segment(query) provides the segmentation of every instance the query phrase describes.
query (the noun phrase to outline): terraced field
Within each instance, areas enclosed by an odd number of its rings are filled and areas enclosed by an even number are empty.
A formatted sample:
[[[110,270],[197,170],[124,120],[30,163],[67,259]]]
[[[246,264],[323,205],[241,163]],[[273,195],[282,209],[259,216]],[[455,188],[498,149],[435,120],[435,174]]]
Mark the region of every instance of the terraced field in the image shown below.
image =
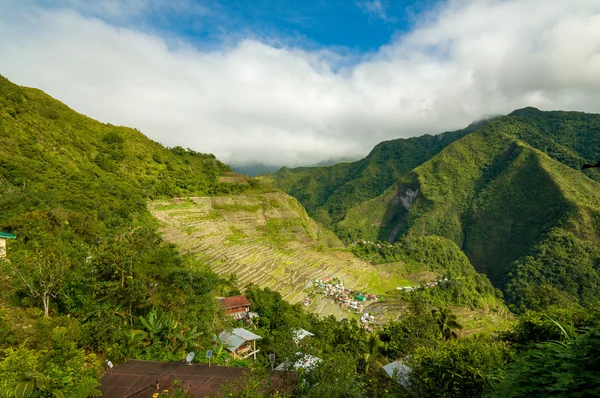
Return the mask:
[[[300,301],[307,295],[306,288],[311,286],[311,280],[328,277],[341,279],[346,286],[354,290],[381,295],[400,286],[411,285],[409,281],[389,269],[378,268],[355,257],[341,247],[335,248],[329,247],[326,243],[336,242],[335,238],[326,231],[322,231],[316,223],[307,216],[304,210],[295,199],[281,192],[273,192],[219,197],[197,197],[150,203],[150,209],[156,218],[163,222],[162,232],[165,240],[177,244],[182,251],[191,253],[212,266],[215,271],[222,275],[236,274],[242,286],[252,283],[279,291],[285,299],[292,303]],[[316,300],[309,309],[323,315],[333,315],[339,318],[348,315],[327,300]]]

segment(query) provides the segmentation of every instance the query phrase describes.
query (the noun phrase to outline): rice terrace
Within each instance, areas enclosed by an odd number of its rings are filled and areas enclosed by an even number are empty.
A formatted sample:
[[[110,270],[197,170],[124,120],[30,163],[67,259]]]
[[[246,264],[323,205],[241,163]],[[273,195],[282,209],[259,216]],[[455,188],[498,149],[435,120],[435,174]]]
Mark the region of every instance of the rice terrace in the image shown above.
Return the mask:
[[[183,252],[191,253],[212,266],[215,272],[223,276],[235,273],[242,287],[252,283],[280,292],[285,299],[292,303],[300,302],[314,290],[312,281],[327,278],[340,280],[348,288],[356,291],[385,297],[399,287],[409,286],[419,281],[417,276],[406,278],[384,266],[375,266],[353,256],[329,231],[321,231],[316,223],[309,218],[294,198],[280,192],[262,193],[227,196],[177,198],[171,201],[156,201],[150,204],[151,213],[163,223],[163,236],[166,241],[177,244]],[[342,310],[331,301],[322,299],[317,295],[308,308],[312,311],[325,316],[331,315],[341,318],[351,313]]]

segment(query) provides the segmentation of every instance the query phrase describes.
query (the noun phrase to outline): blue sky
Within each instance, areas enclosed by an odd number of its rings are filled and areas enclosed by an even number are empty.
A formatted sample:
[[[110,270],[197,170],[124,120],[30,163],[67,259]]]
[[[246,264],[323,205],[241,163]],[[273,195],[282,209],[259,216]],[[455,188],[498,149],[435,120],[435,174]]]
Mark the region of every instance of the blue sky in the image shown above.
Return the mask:
[[[234,38],[253,37],[311,48],[323,47],[342,48],[355,53],[374,52],[381,46],[389,43],[393,36],[408,31],[421,14],[428,11],[436,4],[436,0],[256,0],[249,1],[233,0],[204,1],[198,0],[147,1],[132,0],[128,1],[110,0],[104,8],[92,5],[97,0],[43,0],[36,3],[46,8],[74,8],[80,11],[83,15],[97,17],[116,25],[134,27],[178,39],[183,39],[200,47],[215,47]]]
[[[210,152],[228,163],[262,162],[277,165],[309,165],[330,158],[365,155],[380,141],[462,128],[475,120],[529,106],[600,113],[600,0],[424,0],[411,2],[396,0],[273,1],[111,0],[0,0],[0,74],[18,84],[40,88],[74,109],[104,122],[134,127],[167,146],[179,145],[203,152]]]
[[[206,7],[206,16],[200,18],[179,16],[175,18],[152,18],[153,25],[187,35],[193,41],[220,41],[223,35],[234,33],[287,40],[307,46],[342,47],[358,52],[372,51],[389,42],[394,34],[408,30],[413,22],[415,15],[427,9],[431,5],[423,1],[392,0],[370,1],[336,0],[307,0],[303,1],[293,0],[284,1],[264,0],[249,1],[225,0]]]

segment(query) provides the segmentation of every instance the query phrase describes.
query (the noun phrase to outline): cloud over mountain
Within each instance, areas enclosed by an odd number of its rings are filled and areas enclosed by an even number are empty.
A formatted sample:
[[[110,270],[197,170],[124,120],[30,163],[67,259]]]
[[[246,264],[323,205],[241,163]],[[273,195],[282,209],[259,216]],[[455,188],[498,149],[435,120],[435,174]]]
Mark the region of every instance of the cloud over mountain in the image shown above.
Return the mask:
[[[260,161],[287,165],[308,164],[327,158],[364,153],[381,140],[459,128],[482,116],[507,112],[528,105],[549,109],[599,111],[600,104],[600,3],[593,1],[546,2],[540,0],[490,1],[449,1],[418,17],[412,30],[395,36],[375,53],[349,56],[348,52],[332,48],[308,49],[259,36],[227,42],[208,51],[188,41],[159,32],[116,23],[128,10],[113,9],[110,19],[84,13],[81,1],[66,2],[63,8],[0,5],[0,73],[19,84],[39,87],[79,111],[106,122],[136,127],[150,137],[169,146],[179,145],[214,154],[226,162]]]

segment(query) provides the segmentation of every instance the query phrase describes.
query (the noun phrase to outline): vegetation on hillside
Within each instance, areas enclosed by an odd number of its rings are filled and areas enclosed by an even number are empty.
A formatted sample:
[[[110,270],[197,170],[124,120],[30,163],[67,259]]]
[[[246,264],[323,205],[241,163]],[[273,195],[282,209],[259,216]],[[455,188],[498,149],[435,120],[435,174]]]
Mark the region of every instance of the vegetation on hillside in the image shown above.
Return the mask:
[[[406,297],[420,296],[438,305],[451,305],[481,308],[490,306],[497,308],[502,305],[502,293],[493,287],[486,276],[476,272],[466,256],[453,241],[437,236],[428,236],[411,239],[405,238],[394,244],[352,244],[352,251],[355,255],[369,260],[376,264],[396,263],[401,262],[405,273],[412,274],[428,271],[446,279],[446,283],[442,283],[434,289],[421,289],[411,293]]]
[[[553,286],[551,295],[589,305],[600,300],[597,287],[600,279],[597,266],[600,256],[596,248],[600,239],[600,186],[596,181],[600,175],[596,170],[580,172],[580,165],[594,160],[600,128],[600,116],[575,112],[542,112],[534,108],[526,108],[481,125],[448,145],[413,169],[406,170],[380,196],[370,198],[363,195],[360,203],[347,202],[344,215],[332,225],[333,231],[347,243],[362,239],[394,242],[409,237],[436,235],[452,240],[466,253],[475,269],[486,274],[495,285],[503,290],[514,309],[536,308],[540,291],[550,294],[550,289],[540,286]],[[323,172],[316,169],[303,171],[306,180]],[[388,161],[389,170],[396,170],[395,162]],[[285,179],[278,184],[286,189]],[[544,299],[552,303],[560,298]]]
[[[0,230],[16,234],[18,239],[8,244],[9,261],[0,261],[2,272],[0,302],[2,323],[0,367],[0,390],[25,396],[33,394],[79,396],[95,395],[101,356],[116,362],[131,358],[179,360],[189,351],[212,344],[211,336],[221,319],[214,295],[229,288],[227,282],[218,278],[205,264],[180,255],[174,246],[164,244],[157,231],[157,223],[146,209],[146,201],[151,198],[179,195],[211,195],[257,189],[256,185],[220,182],[220,177],[229,172],[230,168],[213,157],[178,147],[167,149],[133,129],[104,124],[78,114],[38,90],[19,87],[0,77],[0,208]]]
[[[379,195],[399,178],[437,153],[452,142],[462,137],[488,122],[482,121],[471,125],[463,130],[448,132],[435,136],[427,135],[419,137],[386,141],[377,145],[366,158],[352,163],[341,163],[327,167],[307,167],[291,169],[284,167],[271,176],[276,187],[296,197],[313,218],[326,225],[334,224],[344,218],[347,209]]]
[[[595,245],[598,218],[597,183],[577,173],[514,137],[524,131],[516,114],[511,122],[497,121],[457,141],[414,170],[408,165],[399,185],[383,195],[419,190],[400,212],[377,194],[382,180],[367,186],[377,211],[362,203],[362,212],[346,225],[338,223],[338,232],[392,233],[398,236],[396,244],[355,244],[351,251],[379,267],[401,265],[404,269],[449,278],[440,288],[419,290],[403,297],[407,306],[402,316],[371,331],[353,319],[341,321],[314,316],[301,305],[287,303],[277,291],[247,285],[245,293],[260,316],[255,331],[262,337],[258,362],[232,361],[228,364],[254,368],[240,383],[224,388],[227,393],[250,397],[287,396],[266,391],[265,369],[271,368],[268,354],[276,353],[276,362],[291,370],[300,355],[321,358],[311,369],[298,369],[295,397],[428,397],[558,395],[594,396],[600,391],[597,292],[598,250]],[[240,323],[222,315],[215,297],[240,294],[235,275],[224,279],[213,272],[212,265],[180,253],[175,246],[162,242],[157,223],[146,208],[149,199],[163,199],[161,206],[193,207],[193,200],[172,197],[242,193],[269,201],[269,210],[282,206],[300,215],[297,221],[264,222],[265,241],[281,251],[296,229],[316,239],[325,235],[294,199],[282,204],[280,195],[268,195],[258,181],[231,175],[229,168],[211,156],[180,148],[166,149],[132,129],[103,124],[76,113],[40,91],[18,87],[0,77],[0,230],[18,235],[8,246],[9,259],[0,262],[0,397],[99,397],[98,378],[107,358],[116,363],[132,358],[179,362],[190,351],[201,352],[214,348],[214,362],[225,365],[229,354],[212,337]],[[477,273],[459,246],[472,258],[494,259],[492,221],[509,231],[507,257],[505,293],[522,316],[506,330],[464,337],[456,306],[466,306],[493,311],[500,307],[498,293],[485,276]],[[523,186],[551,204],[537,210],[530,203],[519,203],[528,196],[519,192],[499,202],[497,192],[536,181],[537,186]],[[215,205],[211,210],[250,214],[264,212],[265,206],[203,197]],[[402,361],[410,370],[398,382],[382,372],[382,366],[392,361]],[[228,228],[227,244],[233,247],[248,237],[246,229]],[[352,231],[350,226],[380,214],[379,225]],[[315,334],[298,344],[292,336],[299,327]],[[412,142],[399,144],[408,151],[416,150]],[[391,228],[380,220],[394,220]],[[530,236],[526,225],[538,232]],[[199,212],[196,217],[216,217]]]

